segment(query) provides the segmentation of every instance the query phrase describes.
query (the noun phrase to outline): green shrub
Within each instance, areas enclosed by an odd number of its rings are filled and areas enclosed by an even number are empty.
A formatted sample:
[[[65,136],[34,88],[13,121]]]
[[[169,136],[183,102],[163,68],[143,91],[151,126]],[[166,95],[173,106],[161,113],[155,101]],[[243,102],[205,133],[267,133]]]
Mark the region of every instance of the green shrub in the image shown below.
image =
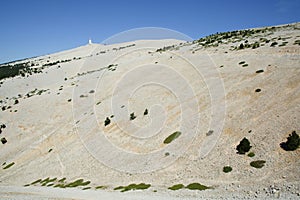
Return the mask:
[[[255,153],[253,152],[251,152],[246,156],[250,157],[254,157],[255,155]]]
[[[223,172],[227,173],[232,171],[232,167],[230,166],[224,166],[223,168]]]
[[[120,186],[113,189],[116,190],[121,190],[121,192],[125,192],[131,190],[142,190],[147,189],[152,185],[150,184],[141,183],[139,184],[131,184],[127,186]]]
[[[238,154],[244,154],[250,150],[252,146],[250,146],[250,143],[248,139],[247,138],[243,138],[240,142],[238,146],[236,148]]]
[[[168,188],[168,189],[173,190],[178,190],[184,188],[184,185],[182,184],[177,184],[175,185],[174,185]]]
[[[111,121],[108,117],[105,119],[104,126],[106,126],[110,124]]]
[[[255,160],[257,161],[253,161],[250,163],[250,167],[251,166],[255,168],[262,168],[264,165],[266,161],[262,160]]]
[[[145,115],[149,114],[148,113],[148,109],[145,109],[144,114]]]
[[[164,141],[163,143],[165,144],[169,144],[170,143],[181,135],[181,132],[179,131],[177,131],[167,137]]]
[[[276,42],[272,42],[274,43],[271,43],[270,47],[274,47],[279,43]]]
[[[293,151],[297,149],[300,145],[300,140],[299,135],[295,132],[297,131],[293,131],[292,134],[288,135],[290,136],[288,137],[286,142],[282,142],[280,145],[284,150],[289,151]]]
[[[130,120],[134,120],[136,117],[134,114],[134,112],[130,114]]]
[[[14,165],[16,163],[13,162],[9,164],[4,167],[3,169],[7,169]]]
[[[192,183],[188,185],[187,184],[186,188],[192,190],[205,190],[211,188],[204,185],[197,183]]]

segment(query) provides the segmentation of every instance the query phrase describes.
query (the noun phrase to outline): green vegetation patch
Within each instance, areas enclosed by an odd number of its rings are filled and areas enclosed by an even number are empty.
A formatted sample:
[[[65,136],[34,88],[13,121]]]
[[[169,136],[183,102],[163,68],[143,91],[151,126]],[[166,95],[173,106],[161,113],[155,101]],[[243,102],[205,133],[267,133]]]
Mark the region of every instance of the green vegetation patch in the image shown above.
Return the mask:
[[[262,168],[266,162],[267,161],[261,160],[255,160],[257,161],[253,161],[250,163],[250,167],[251,166],[255,168]]]
[[[186,188],[192,190],[203,190],[210,189],[210,187],[208,187],[199,183],[192,183],[188,185],[187,184]]]
[[[174,185],[168,188],[168,189],[173,190],[177,190],[181,189],[185,187],[183,184],[177,184],[175,185]]]
[[[141,184],[131,184],[127,186],[120,186],[113,189],[116,190],[121,190],[121,192],[124,192],[132,190],[144,190],[149,188],[150,186],[151,188],[151,184],[139,183]]]
[[[230,166],[224,166],[223,168],[223,172],[228,173],[232,171],[232,167]]]
[[[286,142],[282,142],[280,145],[284,150],[289,151],[293,151],[297,149],[300,145],[300,138],[298,134],[297,135],[296,131],[293,131],[292,134],[288,135],[290,136],[288,137]]]
[[[164,144],[168,144],[172,142],[174,140],[178,138],[181,134],[181,132],[179,131],[177,131],[167,137],[163,142]]]
[[[255,155],[255,153],[254,152],[250,152],[250,154],[249,152],[247,156],[250,157],[254,157]]]
[[[37,184],[38,183],[42,181],[43,180],[39,179],[31,183],[31,185]]]
[[[106,186],[100,185],[102,186],[96,186],[95,189],[106,189],[108,187]]]
[[[16,163],[13,162],[9,164],[4,167],[3,169],[7,169],[14,165]]]
[[[79,179],[66,185],[64,186],[67,187],[74,187],[81,186],[85,186],[91,183],[89,182],[91,181],[86,181],[85,183],[83,179]]]
[[[236,148],[238,154],[244,154],[250,150],[252,146],[250,146],[250,143],[248,139],[247,138],[243,138],[240,142],[238,146]]]

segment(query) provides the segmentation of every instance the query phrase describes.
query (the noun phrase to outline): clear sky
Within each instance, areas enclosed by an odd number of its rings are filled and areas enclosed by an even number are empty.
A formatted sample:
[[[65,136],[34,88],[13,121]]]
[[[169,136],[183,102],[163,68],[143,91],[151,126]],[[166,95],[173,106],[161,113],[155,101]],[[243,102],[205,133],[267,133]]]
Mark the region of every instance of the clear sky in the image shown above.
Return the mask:
[[[18,59],[42,55],[76,47],[86,44],[89,38],[99,43],[117,33],[135,28],[148,27],[161,27],[175,30],[185,34],[194,39],[218,32],[219,32],[290,23],[300,21],[300,0],[215,0],[118,0],[108,0],[104,1],[98,0],[0,0],[0,63],[6,62]]]

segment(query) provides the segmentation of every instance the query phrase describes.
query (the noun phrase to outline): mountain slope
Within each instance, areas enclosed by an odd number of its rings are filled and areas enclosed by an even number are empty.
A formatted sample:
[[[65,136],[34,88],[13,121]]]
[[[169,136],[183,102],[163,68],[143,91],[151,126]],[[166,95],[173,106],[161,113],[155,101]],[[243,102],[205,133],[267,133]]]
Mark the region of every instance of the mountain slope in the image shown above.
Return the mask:
[[[87,45],[71,50],[0,66],[2,73],[13,66],[23,69],[1,78],[1,108],[0,123],[7,127],[2,129],[1,137],[6,139],[7,143],[0,145],[0,159],[4,166],[0,170],[0,185],[22,187],[39,179],[54,178],[58,179],[43,185],[55,184],[48,187],[59,184],[58,180],[65,177],[64,185],[81,178],[87,181],[91,190],[100,185],[110,191],[119,186],[124,186],[133,183],[148,183],[152,185],[145,195],[156,189],[160,196],[168,191],[169,199],[177,195],[183,198],[197,198],[245,196],[276,197],[279,193],[295,199],[299,192],[299,149],[291,152],[284,151],[280,146],[294,130],[299,133],[300,73],[300,23],[295,24],[217,34],[191,42],[171,40],[149,41],[137,41],[106,46],[98,44]],[[172,185],[179,184],[187,185],[196,182],[215,188],[199,192],[183,189],[179,192],[168,190]],[[236,154],[236,147],[245,136],[250,141],[255,157]],[[250,161],[265,160],[265,165],[259,169],[250,166]],[[168,145],[163,141],[174,132],[182,133]],[[231,166],[233,170],[229,174],[222,171],[224,166]],[[40,187],[44,183],[38,182],[27,188]],[[15,163],[5,170],[4,168],[11,163]],[[110,123],[105,125],[108,117]]]

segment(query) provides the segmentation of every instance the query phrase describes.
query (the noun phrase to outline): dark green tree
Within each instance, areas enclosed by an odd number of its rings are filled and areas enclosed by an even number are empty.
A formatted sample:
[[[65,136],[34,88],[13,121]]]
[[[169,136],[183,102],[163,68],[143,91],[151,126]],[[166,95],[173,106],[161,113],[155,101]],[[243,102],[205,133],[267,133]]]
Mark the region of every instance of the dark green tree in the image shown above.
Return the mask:
[[[250,150],[252,146],[250,146],[250,143],[248,139],[244,137],[240,142],[239,144],[236,148],[238,154],[244,154]]]
[[[293,151],[297,149],[300,145],[300,140],[299,135],[295,132],[297,131],[293,131],[292,134],[288,135],[290,136],[288,137],[286,142],[282,142],[280,145],[284,150],[289,151]]]
[[[105,126],[109,125],[111,121],[108,117],[107,117],[104,123]]]

